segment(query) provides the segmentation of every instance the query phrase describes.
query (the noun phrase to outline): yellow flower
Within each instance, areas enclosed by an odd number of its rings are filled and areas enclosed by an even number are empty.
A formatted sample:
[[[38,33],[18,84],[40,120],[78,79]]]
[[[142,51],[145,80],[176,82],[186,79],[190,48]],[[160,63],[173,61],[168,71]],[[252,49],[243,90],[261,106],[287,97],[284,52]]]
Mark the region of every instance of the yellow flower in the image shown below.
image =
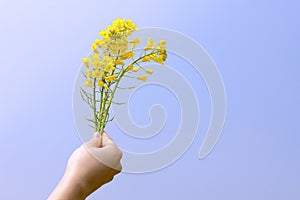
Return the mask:
[[[114,33],[118,33],[125,30],[125,24],[124,20],[123,20],[119,18],[117,18],[117,19],[113,21],[112,26],[109,26],[108,29],[109,30]]]
[[[96,39],[94,42],[95,45],[99,47],[100,47],[103,41],[103,40]]]
[[[98,81],[98,86],[103,87],[104,87],[104,82],[101,80]]]
[[[160,40],[159,43],[159,45],[165,45],[166,44],[166,40]]]
[[[101,68],[102,64],[102,62],[100,60],[100,55],[97,53],[92,53],[91,58],[91,62],[94,67],[95,68],[97,68],[95,69]]]
[[[135,67],[131,70],[134,72],[138,72],[140,69],[140,67]]]
[[[147,79],[147,76],[145,75],[140,75],[142,76],[138,76],[137,79],[144,81],[148,80]]]
[[[100,32],[100,36],[101,36],[107,39],[108,38],[117,35],[123,35],[130,36],[133,31],[138,30],[136,27],[136,25],[130,20],[122,19],[118,18],[114,20],[112,24],[107,27],[107,30],[104,30]]]
[[[122,34],[127,36],[131,35],[132,32],[139,29],[136,28],[136,25],[130,20],[123,19],[117,18],[117,19],[113,21],[112,25],[107,27],[108,31],[112,33],[113,34]]]
[[[128,47],[128,41],[127,37],[121,36],[123,37],[121,37],[117,39],[111,39],[103,45],[106,49],[108,49],[111,54],[118,55],[120,52],[121,54],[126,51],[127,51]]]
[[[139,42],[140,44],[140,40],[141,39],[137,38],[135,39],[130,42],[131,44],[131,49],[134,49]]]
[[[117,26],[123,23],[123,20],[119,18],[118,18],[114,20],[112,24],[115,26]]]
[[[99,36],[103,36],[102,37],[106,36],[107,32],[106,30],[101,30],[101,33],[100,31]]]
[[[82,60],[83,64],[87,67],[89,67],[89,64],[91,60],[89,59],[91,58],[85,57],[87,58],[82,58]]]
[[[163,53],[166,51],[166,46],[165,48],[166,40],[161,40],[158,45],[156,49],[160,52]]]
[[[99,61],[99,67],[97,67],[97,69],[107,72],[108,72],[115,69],[114,62],[113,58],[109,56],[104,56],[102,60]]]
[[[151,74],[153,74],[154,70],[150,69],[146,69],[146,71],[145,69],[146,73]]]
[[[100,60],[100,55],[97,53],[92,53],[91,58],[92,58],[92,62],[95,60]]]
[[[126,20],[124,26],[125,24],[126,29],[131,30],[137,30],[136,25],[132,22],[133,21],[128,19]]]
[[[115,65],[119,65],[124,66],[126,64],[121,60],[115,60],[114,64],[115,62]]]
[[[91,79],[87,79],[85,83],[86,86],[88,87],[92,87],[92,80]]]
[[[111,63],[112,64],[105,65],[105,67],[104,71],[108,73],[109,72],[115,69],[115,66]]]
[[[100,86],[102,88],[108,89],[108,86],[101,80],[98,81],[98,86]]]
[[[140,38],[135,38],[135,39],[130,42],[132,43],[140,43]]]
[[[109,75],[111,76],[106,76],[105,79],[106,81],[110,82],[115,80],[116,79],[116,75]]]
[[[113,34],[118,33],[118,29],[117,31],[116,27],[112,26],[108,26],[107,29],[109,32]]]
[[[102,60],[104,66],[105,65],[113,64],[114,60],[112,57],[108,56],[104,56]]]
[[[109,36],[110,38],[112,34],[110,34],[112,33],[106,30],[102,30],[99,34],[101,36],[105,39],[109,38]]]
[[[151,59],[150,56],[145,56],[142,60],[142,62],[150,62]]]
[[[98,81],[98,86],[100,86],[102,88],[108,89],[108,86],[101,80]]]
[[[131,63],[126,69],[125,71],[128,72],[129,70],[133,70],[133,65]]]
[[[99,53],[97,49],[97,46],[94,42],[91,46],[91,48],[95,53]]]
[[[126,60],[132,58],[135,54],[136,53],[132,51],[128,51],[128,52],[123,53],[120,58],[123,60]]]
[[[156,45],[155,41],[151,38],[149,36],[148,41],[148,43],[144,49],[145,51],[148,50],[153,50],[155,45]]]
[[[167,54],[162,54],[158,56],[157,61],[159,63],[163,65],[164,65],[164,61],[166,60],[167,56]]]
[[[87,76],[92,77],[92,73],[90,69],[88,69],[87,72]]]
[[[150,55],[149,54],[150,59],[154,61],[155,62],[157,62],[157,54],[155,53]]]
[[[97,70],[98,71],[94,71],[91,76],[91,77],[99,79],[102,75],[103,77],[104,72],[103,74],[103,71]]]

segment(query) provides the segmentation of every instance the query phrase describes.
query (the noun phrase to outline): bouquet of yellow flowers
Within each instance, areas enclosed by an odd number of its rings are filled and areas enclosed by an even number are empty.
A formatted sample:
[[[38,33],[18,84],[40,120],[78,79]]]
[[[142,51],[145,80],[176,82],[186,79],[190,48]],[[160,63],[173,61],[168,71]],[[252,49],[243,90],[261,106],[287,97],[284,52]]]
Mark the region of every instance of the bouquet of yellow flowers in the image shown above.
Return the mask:
[[[141,40],[137,38],[130,40],[130,37],[134,31],[138,31],[138,29],[132,21],[128,19],[117,19],[106,29],[101,31],[99,34],[102,38],[100,39],[96,39],[91,46],[92,52],[89,57],[82,58],[82,62],[87,67],[83,74],[86,78],[85,87],[81,87],[81,97],[93,111],[93,118],[87,120],[92,123],[95,132],[102,134],[108,122],[114,119],[109,117],[109,110],[116,92],[118,88],[120,81],[123,77],[134,78],[144,81],[148,80],[146,74],[153,74],[153,69],[146,69],[141,66],[141,63],[146,62],[155,62],[163,65],[167,57],[166,46],[165,48],[166,41],[162,40],[157,43],[149,36],[147,44],[136,57],[138,50],[136,46]],[[141,70],[145,71],[145,75],[135,76],[134,73]]]

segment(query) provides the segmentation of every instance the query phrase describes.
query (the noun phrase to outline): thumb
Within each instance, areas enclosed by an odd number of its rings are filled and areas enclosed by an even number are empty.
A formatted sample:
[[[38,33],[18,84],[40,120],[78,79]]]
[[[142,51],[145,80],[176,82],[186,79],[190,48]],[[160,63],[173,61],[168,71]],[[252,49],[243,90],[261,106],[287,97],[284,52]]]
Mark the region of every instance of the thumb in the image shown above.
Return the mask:
[[[99,132],[95,132],[91,138],[88,143],[93,147],[97,147],[98,148],[102,147],[102,136]]]

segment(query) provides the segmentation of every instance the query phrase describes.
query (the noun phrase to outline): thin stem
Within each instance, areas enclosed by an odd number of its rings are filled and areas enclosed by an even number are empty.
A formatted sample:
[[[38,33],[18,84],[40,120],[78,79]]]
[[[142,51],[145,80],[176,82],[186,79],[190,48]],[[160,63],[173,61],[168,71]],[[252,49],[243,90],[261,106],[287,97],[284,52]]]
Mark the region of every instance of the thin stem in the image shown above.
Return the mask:
[[[100,123],[98,125],[97,130],[101,131],[100,130],[100,127],[102,123],[102,120],[101,120],[103,116],[104,103],[103,98],[104,98],[103,91],[104,93],[103,88],[99,88],[100,90],[100,97],[99,106],[99,110],[98,117],[100,120],[99,119]]]
[[[94,130],[96,133],[97,129],[98,121],[96,110],[97,109],[96,106],[96,78],[94,78],[93,83],[93,109],[94,117],[95,125]]]

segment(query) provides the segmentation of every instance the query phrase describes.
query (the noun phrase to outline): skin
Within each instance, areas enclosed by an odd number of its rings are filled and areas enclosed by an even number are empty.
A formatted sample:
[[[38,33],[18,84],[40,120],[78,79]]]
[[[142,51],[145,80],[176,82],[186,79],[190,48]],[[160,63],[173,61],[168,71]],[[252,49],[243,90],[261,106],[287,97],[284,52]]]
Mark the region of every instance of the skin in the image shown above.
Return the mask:
[[[95,133],[91,140],[85,143],[73,152],[73,153],[69,159],[65,172],[65,173],[57,186],[47,200],[83,200],[103,185],[113,180],[114,176],[121,172],[122,169],[120,161],[122,156],[122,152],[121,151],[108,135],[105,131],[102,136],[98,133]]]

